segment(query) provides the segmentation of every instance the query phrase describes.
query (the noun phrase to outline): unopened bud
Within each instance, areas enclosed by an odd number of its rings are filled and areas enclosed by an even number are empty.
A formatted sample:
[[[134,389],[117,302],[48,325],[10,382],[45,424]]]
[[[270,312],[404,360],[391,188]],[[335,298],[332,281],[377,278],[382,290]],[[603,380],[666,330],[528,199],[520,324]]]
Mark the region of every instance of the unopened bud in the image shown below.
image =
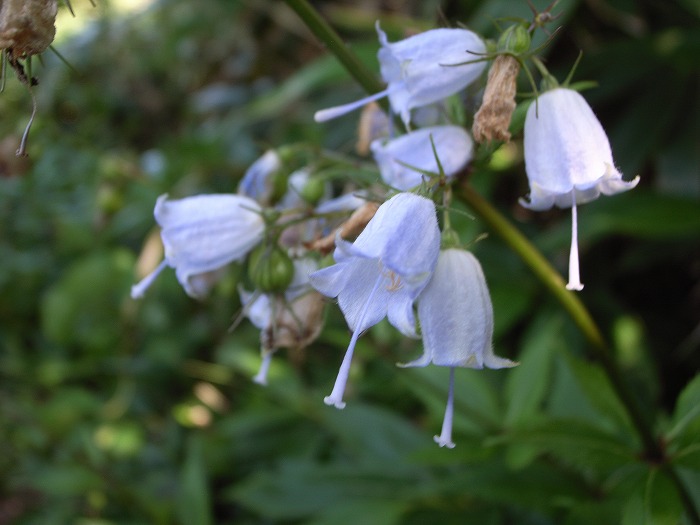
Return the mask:
[[[523,25],[517,24],[509,27],[502,33],[498,41],[498,51],[518,55],[525,53],[529,50],[531,42],[531,36],[527,29]]]
[[[257,289],[264,293],[278,292],[282,292],[287,289],[294,276],[294,265],[292,260],[283,249],[276,245],[272,245],[261,244],[252,252],[248,260],[248,275],[251,280]]]
[[[317,203],[323,196],[326,190],[326,185],[325,181],[318,177],[311,177],[300,190],[300,197],[306,202],[313,205]]]
[[[509,126],[512,114],[516,106],[515,98],[516,90],[516,81],[520,66],[518,62],[512,55],[499,55],[494,61],[489,72],[487,83],[485,90],[482,104],[475,117],[472,129],[474,140],[480,143],[491,141],[495,139],[507,142],[510,138]]]

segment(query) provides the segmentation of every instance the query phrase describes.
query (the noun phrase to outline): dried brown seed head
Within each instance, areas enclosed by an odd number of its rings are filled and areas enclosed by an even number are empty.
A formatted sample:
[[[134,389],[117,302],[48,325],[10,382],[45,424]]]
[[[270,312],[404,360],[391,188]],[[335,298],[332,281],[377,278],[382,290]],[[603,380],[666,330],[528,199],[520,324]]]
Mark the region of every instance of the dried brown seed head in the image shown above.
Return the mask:
[[[46,50],[53,41],[55,36],[55,21],[57,13],[57,0],[1,0],[0,5],[0,49],[6,49],[14,60],[39,54]]]
[[[494,61],[490,69],[481,107],[476,114],[472,130],[474,139],[479,143],[491,141],[495,139],[507,142],[510,140],[510,134],[508,130],[513,112],[515,108],[516,81],[520,66],[518,62],[512,55],[499,55]]]

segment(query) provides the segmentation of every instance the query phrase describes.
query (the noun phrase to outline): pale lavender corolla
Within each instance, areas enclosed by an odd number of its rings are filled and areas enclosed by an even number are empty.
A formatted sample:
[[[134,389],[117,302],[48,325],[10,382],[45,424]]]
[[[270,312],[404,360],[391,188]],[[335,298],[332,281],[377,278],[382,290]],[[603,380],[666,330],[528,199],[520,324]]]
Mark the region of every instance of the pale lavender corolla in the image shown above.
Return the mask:
[[[366,227],[353,243],[337,238],[334,256],[336,264],[311,274],[311,284],[324,295],[338,298],[338,303],[352,332],[352,336],[332,392],[324,401],[338,408],[344,408],[343,396],[349,373],[355,345],[360,334],[387,316],[390,323],[405,335],[415,337],[416,333],[413,303],[428,282],[435,266],[439,252],[440,236],[434,204],[431,200],[409,193],[400,193],[382,204]]]
[[[601,194],[611,195],[632,189],[639,183],[639,176],[628,182],[622,180],[622,175],[615,167],[608,138],[601,124],[584,98],[576,91],[566,88],[557,88],[542,94],[530,105],[526,117],[524,135],[524,156],[530,188],[528,200],[520,199],[524,207],[538,211],[549,209],[554,206],[572,209],[572,238],[569,262],[569,281],[566,287],[571,290],[580,290],[584,287],[580,279],[577,230],[577,205],[594,200]]]
[[[429,283],[418,299],[418,316],[422,334],[424,353],[420,358],[400,366],[413,367],[432,365],[450,367],[450,379],[448,397],[441,434],[434,439],[442,447],[453,448],[452,431],[454,388],[454,367],[463,367],[480,369],[485,367],[495,369],[516,366],[515,362],[495,355],[492,346],[494,320],[493,309],[488,288],[480,263],[470,252],[455,247],[440,252],[434,273]]]
[[[390,140],[378,139],[372,142],[371,149],[383,180],[388,185],[400,190],[408,190],[419,185],[426,177],[419,170],[437,174],[439,170],[437,159],[439,159],[445,176],[449,179],[466,166],[472,158],[473,142],[467,131],[460,126],[434,126],[417,130]]]
[[[365,105],[370,102],[388,96],[393,111],[401,116],[404,123],[408,128],[411,118],[411,110],[440,101],[460,91],[476,80],[485,68],[486,62],[464,63],[478,59],[480,55],[486,52],[485,44],[477,34],[466,29],[456,28],[441,28],[429,30],[391,44],[377,21],[376,28],[381,45],[378,54],[382,78],[388,84],[385,90],[355,102],[319,111],[313,116],[318,123],[338,117]]]
[[[259,204],[250,198],[240,195],[218,194],[205,194],[177,200],[168,200],[167,195],[160,196],[155,204],[154,216],[161,229],[161,236],[166,256],[159,266],[131,289],[131,297],[140,299],[160,272],[167,266],[174,268],[179,282],[190,296],[200,298],[208,292],[210,281],[202,277],[218,271],[231,262],[243,259],[263,238],[265,225]]]

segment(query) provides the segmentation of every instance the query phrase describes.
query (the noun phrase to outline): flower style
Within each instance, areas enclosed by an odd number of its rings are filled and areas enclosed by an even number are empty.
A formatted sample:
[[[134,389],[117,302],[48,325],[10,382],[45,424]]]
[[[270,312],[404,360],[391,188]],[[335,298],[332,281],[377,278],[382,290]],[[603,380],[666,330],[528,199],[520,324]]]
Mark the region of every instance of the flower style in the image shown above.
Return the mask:
[[[377,21],[376,28],[381,45],[378,56],[382,78],[388,84],[387,89],[355,102],[317,112],[314,118],[318,123],[335,118],[388,95],[393,112],[399,114],[407,128],[410,122],[410,111],[415,108],[435,103],[460,91],[479,77],[485,66],[485,62],[463,63],[478,59],[477,55],[485,53],[486,49],[484,43],[476,33],[465,29],[440,28],[427,31],[391,44]]]
[[[521,204],[529,209],[540,211],[556,206],[562,208],[572,207],[572,240],[569,264],[569,281],[566,287],[571,290],[581,290],[583,286],[580,281],[578,255],[577,228],[577,205],[596,199],[600,194],[611,195],[632,189],[638,184],[639,176],[628,182],[622,180],[622,174],[615,168],[609,141],[603,128],[585,99],[578,92],[565,88],[556,88],[539,96],[536,102],[532,103],[527,113],[524,134],[524,151],[526,170],[530,186],[529,202],[521,199]]]
[[[416,337],[413,303],[428,282],[435,266],[439,250],[440,236],[433,202],[428,199],[408,193],[400,193],[381,205],[364,230],[352,244],[337,236],[334,257],[337,264],[310,274],[311,285],[324,295],[338,298],[339,305],[349,326],[353,333],[331,395],[325,398],[325,403],[340,409],[346,406],[342,399],[356,342],[362,332],[388,316],[389,322],[408,337]]]
[[[378,139],[372,142],[371,147],[375,160],[379,167],[382,179],[389,185],[400,190],[408,190],[420,184],[425,177],[419,170],[438,173],[439,169],[436,157],[436,153],[445,174],[449,178],[463,168],[472,159],[473,143],[469,135],[463,128],[456,126],[436,126],[420,129],[391,140]]]
[[[160,272],[167,266],[174,268],[178,279],[188,295],[199,299],[205,295],[212,283],[207,277],[233,261],[242,259],[256,245],[262,240],[265,228],[260,206],[252,199],[239,195],[207,194],[176,200],[168,200],[166,195],[159,196],[154,213],[156,221],[162,227],[161,236],[165,250],[165,259],[154,271],[132,287],[131,294],[132,298],[141,298]]]
[[[287,290],[278,294],[265,294],[238,289],[244,309],[244,314],[261,331],[260,336],[262,360],[260,368],[253,381],[262,385],[267,385],[267,375],[273,354],[280,348],[302,348],[310,344],[319,335],[322,325],[323,297],[310,286],[309,274],[318,268],[318,263],[309,257],[294,259],[294,277]]]
[[[452,248],[440,252],[433,277],[418,299],[418,315],[422,333],[424,353],[420,358],[401,366],[412,367],[433,364],[451,368],[448,399],[441,434],[434,439],[441,446],[454,447],[451,437],[454,393],[454,367],[463,367],[480,369],[485,367],[495,369],[516,366],[515,362],[495,356],[492,347],[493,325],[493,309],[488,289],[481,266],[476,258],[468,251]]]

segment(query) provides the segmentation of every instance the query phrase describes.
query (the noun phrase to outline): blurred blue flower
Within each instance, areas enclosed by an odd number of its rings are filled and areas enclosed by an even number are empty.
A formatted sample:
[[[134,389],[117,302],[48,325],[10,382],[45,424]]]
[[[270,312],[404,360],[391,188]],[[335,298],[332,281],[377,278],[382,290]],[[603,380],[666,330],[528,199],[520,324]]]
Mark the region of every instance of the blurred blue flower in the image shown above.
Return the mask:
[[[436,158],[436,152],[445,175],[449,178],[465,167],[472,157],[473,143],[467,131],[458,126],[434,126],[417,130],[390,140],[378,139],[372,142],[371,147],[375,160],[378,164],[383,181],[394,188],[405,191],[420,185],[425,176],[416,169],[438,174],[439,170]]]

